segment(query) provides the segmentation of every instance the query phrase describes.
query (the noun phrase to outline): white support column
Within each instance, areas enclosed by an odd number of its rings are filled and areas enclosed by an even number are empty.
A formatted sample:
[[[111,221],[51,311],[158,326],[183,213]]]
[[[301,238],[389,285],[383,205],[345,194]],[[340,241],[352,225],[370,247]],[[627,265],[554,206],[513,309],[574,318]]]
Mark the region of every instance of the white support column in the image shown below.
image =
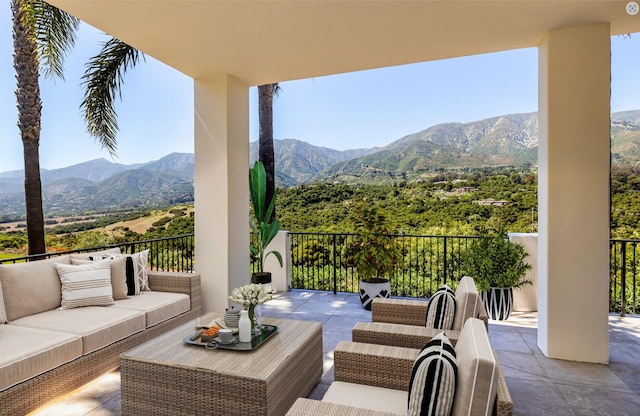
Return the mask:
[[[249,261],[249,199],[248,180],[249,158],[249,101],[248,87],[231,76],[220,74],[195,81],[195,209],[196,271],[202,275],[202,296],[203,312],[222,311],[229,305],[227,297],[232,289],[250,282]]]
[[[593,25],[556,30],[548,33],[539,48],[539,258],[538,262],[539,282],[539,312],[538,345],[545,355],[552,358],[599,363],[609,363],[608,326],[608,272],[610,145],[610,27],[607,23]]]

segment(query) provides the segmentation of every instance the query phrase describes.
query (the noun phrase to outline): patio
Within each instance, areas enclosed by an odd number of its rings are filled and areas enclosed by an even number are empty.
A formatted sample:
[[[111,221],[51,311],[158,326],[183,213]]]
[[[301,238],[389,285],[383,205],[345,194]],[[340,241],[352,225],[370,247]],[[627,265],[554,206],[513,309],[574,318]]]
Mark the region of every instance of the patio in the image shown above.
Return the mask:
[[[493,346],[497,350],[514,403],[514,415],[637,415],[640,408],[640,317],[609,316],[610,365],[580,363],[546,358],[536,346],[537,313],[515,313],[508,322],[490,322],[490,336]],[[273,300],[263,306],[263,316],[294,319],[320,321],[323,325],[324,363],[324,374],[309,397],[320,400],[333,379],[332,352],[338,342],[351,339],[351,329],[357,321],[370,321],[370,313],[361,308],[358,296],[354,294],[294,290],[275,294]],[[54,415],[120,415],[120,374],[116,370],[32,413],[37,416]]]

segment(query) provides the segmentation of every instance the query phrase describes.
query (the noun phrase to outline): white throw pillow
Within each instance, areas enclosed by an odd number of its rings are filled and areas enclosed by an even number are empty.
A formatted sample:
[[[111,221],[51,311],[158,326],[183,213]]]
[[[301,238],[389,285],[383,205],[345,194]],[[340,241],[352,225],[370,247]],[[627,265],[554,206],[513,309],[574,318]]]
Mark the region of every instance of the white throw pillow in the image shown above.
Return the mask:
[[[131,255],[134,264],[135,274],[137,278],[139,285],[140,291],[150,291],[150,288],[148,280],[147,266],[149,251],[148,249],[141,252],[135,253]]]
[[[110,261],[111,272],[111,282],[114,300],[128,299],[128,291],[126,271],[126,258],[122,256],[118,257],[109,257],[106,259]],[[72,258],[71,259],[71,264],[74,265],[90,264],[97,261],[102,261],[105,259],[88,260]]]
[[[110,260],[105,260],[83,265],[70,265],[54,263],[62,284],[62,299],[60,309],[69,309],[86,306],[108,306],[114,304],[111,282],[110,267]]]
[[[151,291],[148,280],[147,265],[149,251],[148,249],[141,252],[130,254],[121,254],[112,256],[111,258],[124,258],[131,259],[126,266],[126,283],[129,288],[128,295],[139,295],[143,291]]]

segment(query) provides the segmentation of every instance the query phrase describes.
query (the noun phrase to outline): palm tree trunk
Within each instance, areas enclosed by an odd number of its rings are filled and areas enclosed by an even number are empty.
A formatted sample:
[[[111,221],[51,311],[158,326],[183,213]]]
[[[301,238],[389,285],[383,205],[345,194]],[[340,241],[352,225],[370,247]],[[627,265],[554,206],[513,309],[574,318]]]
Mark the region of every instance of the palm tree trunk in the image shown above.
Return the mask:
[[[29,254],[41,254],[46,252],[44,233],[44,226],[39,159],[39,148],[41,113],[42,109],[39,86],[39,67],[36,44],[22,21],[21,0],[12,0],[13,35],[14,39],[14,68],[16,72],[17,85],[16,94],[19,120],[18,124],[23,144],[25,179],[25,190],[26,214]]]
[[[259,113],[259,159],[263,164],[265,168],[267,180],[265,204],[267,207],[275,194],[275,162],[273,138],[273,100],[274,84],[258,85]],[[274,207],[271,220],[274,220],[276,216],[276,210]]]

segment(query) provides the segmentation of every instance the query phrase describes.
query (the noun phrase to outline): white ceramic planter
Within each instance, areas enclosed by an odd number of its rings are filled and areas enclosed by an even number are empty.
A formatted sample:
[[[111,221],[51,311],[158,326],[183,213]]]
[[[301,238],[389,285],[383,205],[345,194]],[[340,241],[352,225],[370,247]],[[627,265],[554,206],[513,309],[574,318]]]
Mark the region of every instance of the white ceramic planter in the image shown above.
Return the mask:
[[[387,279],[377,279],[381,282],[365,282],[361,280],[359,282],[359,286],[360,298],[363,308],[367,310],[371,310],[371,303],[374,298],[378,297],[389,298],[391,290],[390,285],[390,281]]]
[[[513,302],[513,288],[495,288],[491,287],[488,291],[481,293],[482,299],[489,317],[495,320],[507,320],[509,317],[512,310]]]

